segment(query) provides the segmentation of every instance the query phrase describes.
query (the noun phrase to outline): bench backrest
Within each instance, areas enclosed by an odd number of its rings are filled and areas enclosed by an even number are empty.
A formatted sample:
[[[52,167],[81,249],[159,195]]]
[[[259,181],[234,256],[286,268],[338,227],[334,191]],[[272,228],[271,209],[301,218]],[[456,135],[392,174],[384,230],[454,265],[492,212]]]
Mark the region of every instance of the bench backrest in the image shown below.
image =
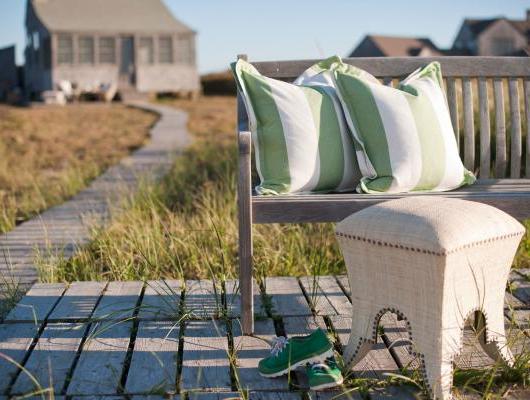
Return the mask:
[[[440,61],[445,83],[447,98],[453,125],[463,161],[467,168],[478,173],[479,178],[530,178],[530,57],[439,57],[429,58],[415,57],[401,58],[390,57],[386,58],[352,58],[342,60],[363,69],[380,79],[386,84],[395,86],[398,81],[416,69],[433,61]],[[264,76],[289,81],[293,80],[318,60],[297,60],[293,61],[263,62],[251,62]],[[244,127],[247,123],[247,115],[240,106],[238,127]]]

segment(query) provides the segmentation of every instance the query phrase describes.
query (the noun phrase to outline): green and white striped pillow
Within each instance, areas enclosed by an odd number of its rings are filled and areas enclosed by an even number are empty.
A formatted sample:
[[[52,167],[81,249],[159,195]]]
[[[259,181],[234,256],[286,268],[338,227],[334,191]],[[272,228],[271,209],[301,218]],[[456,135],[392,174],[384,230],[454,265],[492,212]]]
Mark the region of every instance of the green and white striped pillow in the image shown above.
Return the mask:
[[[474,175],[465,169],[459,156],[457,145],[443,89],[443,82],[439,63],[434,62],[414,72],[401,82],[398,89],[361,78],[356,74],[352,74],[350,69],[337,64],[333,71],[333,79],[345,111],[347,121],[354,136],[359,166],[363,176],[357,190],[368,193],[394,193],[416,191],[447,191],[475,181]]]
[[[344,118],[343,111],[332,84],[330,69],[331,65],[342,62],[339,57],[332,57],[309,68],[292,84],[262,76],[250,63],[240,60],[231,65],[247,109],[255,152],[257,169],[261,182],[256,188],[257,194],[278,194],[341,191],[349,191],[354,190],[360,179],[352,138]]]

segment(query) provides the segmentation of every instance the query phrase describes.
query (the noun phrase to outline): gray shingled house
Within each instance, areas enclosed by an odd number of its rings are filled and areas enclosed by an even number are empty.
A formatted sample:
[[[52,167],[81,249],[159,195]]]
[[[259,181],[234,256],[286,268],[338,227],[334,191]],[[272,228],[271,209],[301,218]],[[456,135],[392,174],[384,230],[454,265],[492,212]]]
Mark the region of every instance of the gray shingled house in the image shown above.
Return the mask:
[[[100,84],[116,84],[122,93],[135,91],[143,93],[168,92],[191,94],[199,91],[199,78],[196,66],[195,43],[196,33],[174,17],[161,0],[27,0],[26,19],[25,79],[27,93],[34,94],[57,88],[59,82],[66,80],[76,84],[79,88],[90,87]]]
[[[454,41],[452,50],[453,54],[491,56],[530,56],[530,8],[526,12],[526,18],[519,20],[500,17],[485,19],[465,19]]]

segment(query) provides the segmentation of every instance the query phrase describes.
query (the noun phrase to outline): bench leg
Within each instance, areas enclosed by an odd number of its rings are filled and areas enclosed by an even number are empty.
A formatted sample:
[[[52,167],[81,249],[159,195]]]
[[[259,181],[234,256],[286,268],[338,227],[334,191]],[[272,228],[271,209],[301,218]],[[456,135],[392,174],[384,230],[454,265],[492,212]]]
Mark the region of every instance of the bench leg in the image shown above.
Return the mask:
[[[253,280],[253,273],[252,256],[253,252],[252,233],[251,173],[250,163],[251,151],[251,139],[250,132],[241,132],[239,135],[239,168],[238,191],[239,243],[239,272],[241,300],[241,322],[243,334],[252,334],[254,330]]]
[[[241,303],[241,321],[243,334],[248,335],[254,333],[254,318],[253,289],[253,282],[252,273],[253,269],[252,260],[252,228],[251,224],[246,225],[241,229],[240,227],[239,248],[239,256]]]

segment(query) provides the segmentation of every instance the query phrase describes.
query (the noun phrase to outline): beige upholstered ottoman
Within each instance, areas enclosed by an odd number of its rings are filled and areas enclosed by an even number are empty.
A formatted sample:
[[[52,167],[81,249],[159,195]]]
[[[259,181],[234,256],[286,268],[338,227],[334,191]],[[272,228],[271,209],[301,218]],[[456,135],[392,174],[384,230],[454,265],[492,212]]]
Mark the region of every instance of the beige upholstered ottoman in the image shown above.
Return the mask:
[[[424,376],[433,396],[439,399],[451,398],[453,358],[461,351],[464,321],[475,312],[481,311],[487,320],[481,345],[491,357],[511,363],[513,357],[506,344],[503,317],[504,294],[511,263],[524,230],[521,224],[505,213],[487,205],[462,200],[425,196],[398,199],[370,207],[352,215],[337,225],[336,232],[347,266],[353,305],[353,320],[350,339],[344,354],[345,360],[351,367],[362,359],[376,340],[378,319],[389,310],[406,319],[414,349],[420,354]]]

